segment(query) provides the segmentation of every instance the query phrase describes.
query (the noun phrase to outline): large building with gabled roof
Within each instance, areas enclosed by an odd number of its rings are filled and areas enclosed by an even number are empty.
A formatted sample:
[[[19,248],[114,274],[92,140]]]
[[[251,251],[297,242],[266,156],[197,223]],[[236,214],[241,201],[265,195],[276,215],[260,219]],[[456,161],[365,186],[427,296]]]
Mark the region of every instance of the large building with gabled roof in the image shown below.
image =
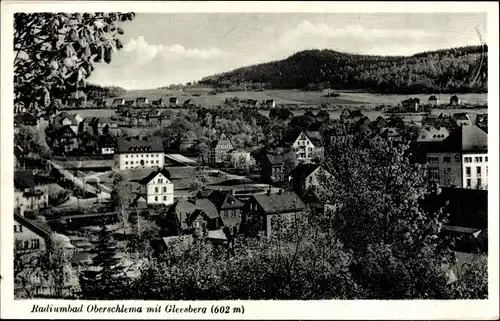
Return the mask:
[[[174,185],[170,179],[170,174],[168,170],[162,168],[156,171],[152,172],[141,180],[139,182],[145,189],[145,193],[144,195],[148,205],[153,204],[159,204],[170,205],[174,203]]]
[[[428,176],[429,180],[436,182],[443,186],[449,187],[470,188],[487,189],[488,177],[488,134],[474,124],[470,126],[461,126],[441,142],[432,145],[427,152]]]
[[[117,137],[117,147],[115,153],[115,164],[118,169],[123,170],[141,168],[163,168],[164,164],[164,154],[163,143],[161,137],[152,136],[148,137],[137,138],[131,137]]]

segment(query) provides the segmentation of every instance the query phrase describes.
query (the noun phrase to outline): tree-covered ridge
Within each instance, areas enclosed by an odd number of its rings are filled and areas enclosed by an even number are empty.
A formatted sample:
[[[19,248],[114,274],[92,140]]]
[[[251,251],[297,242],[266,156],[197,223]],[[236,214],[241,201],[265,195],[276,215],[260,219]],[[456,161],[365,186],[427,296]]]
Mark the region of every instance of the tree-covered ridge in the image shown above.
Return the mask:
[[[466,92],[487,92],[488,73],[487,68],[487,45],[464,47],[419,53],[412,56],[374,56],[343,53],[331,50],[308,50],[299,52],[286,59],[240,68],[226,73],[204,78],[202,82],[217,87],[225,87],[246,85],[263,84],[266,88],[279,89],[317,89],[330,88],[340,90],[359,90],[383,93],[405,93]]]
[[[91,84],[87,84],[84,91],[86,94],[87,99],[94,100],[102,100],[102,99],[118,97],[122,96],[126,93],[126,89],[116,86],[102,86]]]

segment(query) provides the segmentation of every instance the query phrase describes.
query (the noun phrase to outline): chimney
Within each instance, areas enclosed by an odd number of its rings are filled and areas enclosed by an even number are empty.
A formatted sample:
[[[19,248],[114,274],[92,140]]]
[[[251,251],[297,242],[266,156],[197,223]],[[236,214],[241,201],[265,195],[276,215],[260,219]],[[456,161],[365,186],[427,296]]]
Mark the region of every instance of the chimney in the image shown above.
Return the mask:
[[[270,196],[271,194],[271,188],[269,188],[266,193],[267,196]]]

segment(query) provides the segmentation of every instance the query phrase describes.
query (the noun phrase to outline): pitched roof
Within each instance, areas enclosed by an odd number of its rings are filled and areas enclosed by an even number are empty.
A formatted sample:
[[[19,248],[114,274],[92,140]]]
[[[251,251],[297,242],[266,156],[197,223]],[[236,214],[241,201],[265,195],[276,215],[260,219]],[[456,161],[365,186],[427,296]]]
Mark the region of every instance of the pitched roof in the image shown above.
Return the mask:
[[[66,118],[67,118],[71,121],[71,125],[76,126],[74,125],[78,125],[78,121],[76,119],[74,114],[70,114],[66,112],[61,112],[54,117],[53,121],[53,125],[55,129],[57,129],[66,125],[63,125],[62,121]]]
[[[161,174],[165,177],[167,178],[168,182],[164,182],[167,183],[171,183],[170,179],[171,177],[170,173],[167,169],[163,168],[156,171],[151,172],[150,174],[139,181],[139,183],[145,185],[147,184],[159,174]]]
[[[442,141],[441,147],[442,151],[457,152],[487,152],[488,148],[488,134],[478,127],[474,125],[469,126],[462,126],[455,131],[450,134],[446,139]]]
[[[254,195],[252,196],[256,201],[262,208],[266,214],[274,214],[290,212],[295,212],[304,210],[306,207],[302,200],[295,193],[291,192],[283,192],[280,194],[269,194],[271,195],[264,194]]]
[[[351,118],[358,117],[364,117],[364,114],[359,110],[353,110],[355,111],[350,111],[350,116]]]
[[[458,120],[470,120],[470,118],[468,114],[466,113],[455,113],[451,116],[455,119]]]
[[[418,142],[425,141],[433,141],[442,140],[448,137],[449,133],[448,128],[444,127],[437,128],[433,126],[422,126],[420,130],[419,135],[416,141]]]
[[[307,131],[320,131],[320,130],[324,123],[322,122],[314,122],[312,123],[308,126]]]
[[[284,164],[285,161],[287,157],[285,156],[287,155],[280,155],[266,154],[265,156],[272,165],[280,165]]]
[[[196,209],[198,209],[204,212],[208,217],[212,219],[217,218],[219,217],[219,213],[214,203],[213,203],[208,199],[203,198],[201,199],[197,199],[196,202]]]
[[[214,203],[218,211],[222,209],[226,209],[239,208],[243,206],[244,204],[230,193],[230,192],[225,191],[221,191],[213,190],[208,196],[209,200]]]
[[[450,98],[450,101],[458,101],[459,100],[458,96],[454,95]]]
[[[169,102],[172,103],[176,103],[178,100],[178,98],[176,97],[171,97],[170,99],[169,97]]]
[[[161,137],[155,136],[147,137],[143,139],[138,139],[131,137],[117,137],[117,153],[137,153],[160,152],[164,152],[163,143]]]
[[[229,145],[233,146],[232,142],[231,141],[228,134],[224,133],[221,133],[221,134],[217,140],[213,141],[211,145],[212,145],[213,148],[217,147],[220,144]]]
[[[301,180],[308,177],[310,175],[317,169],[322,165],[314,164],[308,164],[304,163],[302,164],[298,164],[292,171],[290,175],[295,179]]]
[[[437,100],[436,96],[435,95],[431,95],[428,100]]]
[[[26,217],[20,215],[15,212],[14,213],[14,220],[21,224],[21,225],[25,226],[38,235],[47,240],[51,240],[52,238],[51,231],[26,218]]]
[[[33,171],[27,170],[23,171],[15,171],[14,174],[14,184],[15,188],[20,189],[32,188],[35,186],[34,182]]]
[[[147,98],[145,97],[138,97],[136,100],[136,101],[138,104],[141,103],[145,103],[147,100]]]
[[[211,239],[222,240],[227,240],[227,236],[226,235],[222,229],[218,229],[220,230],[209,230],[208,233],[207,238]]]

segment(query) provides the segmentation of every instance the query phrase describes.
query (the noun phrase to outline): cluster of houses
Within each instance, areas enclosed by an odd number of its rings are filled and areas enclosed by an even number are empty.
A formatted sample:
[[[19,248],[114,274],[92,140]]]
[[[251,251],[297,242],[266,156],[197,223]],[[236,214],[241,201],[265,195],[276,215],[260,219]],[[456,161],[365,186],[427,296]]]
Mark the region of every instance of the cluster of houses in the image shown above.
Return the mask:
[[[161,98],[154,100],[149,101],[147,97],[137,97],[136,99],[132,99],[128,100],[121,98],[117,98],[112,101],[111,107],[116,108],[149,108],[154,107],[154,108],[177,107],[182,106],[186,107],[193,106],[197,106],[193,99],[189,98],[185,99],[181,104],[179,97],[168,97],[168,99]]]
[[[431,108],[439,106],[441,103],[435,95],[431,95],[428,99],[426,104],[422,104],[420,98],[413,97],[406,99],[402,101],[401,106],[394,107],[391,111],[396,112],[415,112],[424,111],[428,112]],[[458,96],[454,95],[449,99],[449,106],[460,106],[461,102]]]

